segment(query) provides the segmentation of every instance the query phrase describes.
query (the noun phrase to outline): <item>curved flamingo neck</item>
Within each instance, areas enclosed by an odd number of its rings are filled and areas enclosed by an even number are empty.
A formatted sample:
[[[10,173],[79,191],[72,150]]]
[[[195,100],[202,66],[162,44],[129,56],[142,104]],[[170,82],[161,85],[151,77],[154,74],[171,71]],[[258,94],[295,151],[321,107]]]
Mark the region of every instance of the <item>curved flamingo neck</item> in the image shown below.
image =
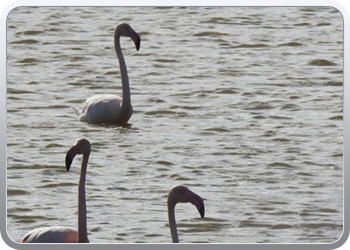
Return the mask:
[[[177,227],[175,217],[175,204],[169,203],[168,201],[168,213],[169,225],[171,233],[172,241],[174,243],[179,243],[178,235],[177,231]]]
[[[121,35],[117,33],[117,31],[116,30],[114,40],[115,38],[114,44],[115,42],[115,49],[119,62],[121,76],[122,84],[122,106],[119,115],[119,119],[123,122],[127,122],[128,118],[128,115],[130,111],[131,98],[130,95],[130,89],[128,76],[126,64],[123,55],[120,44],[120,37]]]
[[[77,242],[80,243],[88,243],[89,241],[87,235],[87,226],[86,205],[85,185],[87,166],[89,155],[90,154],[83,154],[83,158],[81,166],[80,178],[78,188],[78,233]]]

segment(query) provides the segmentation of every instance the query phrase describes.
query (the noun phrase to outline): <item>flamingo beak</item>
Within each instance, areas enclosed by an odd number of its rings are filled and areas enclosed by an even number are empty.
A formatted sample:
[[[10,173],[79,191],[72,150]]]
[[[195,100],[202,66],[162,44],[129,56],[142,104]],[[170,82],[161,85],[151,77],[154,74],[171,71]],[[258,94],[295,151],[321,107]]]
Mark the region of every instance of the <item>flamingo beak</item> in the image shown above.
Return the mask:
[[[138,51],[140,47],[141,39],[139,35],[136,35],[133,37],[132,38],[135,44],[135,46],[137,50]]]
[[[189,191],[188,196],[188,201],[195,205],[202,218],[204,217],[205,213],[205,208],[203,199],[198,195],[194,193],[191,191]]]
[[[72,165],[73,160],[67,152],[65,160],[66,167],[66,170],[69,171],[70,169],[71,163]]]
[[[200,207],[196,209],[199,211],[199,212],[201,216],[201,218],[204,218],[205,212],[205,207],[203,202]]]
[[[130,28],[129,32],[128,30],[128,35],[134,42],[135,46],[137,50],[138,51],[140,47],[141,39],[138,33],[137,33],[133,30]]]
[[[69,171],[74,158],[77,154],[77,146],[76,144],[70,148],[66,154],[65,162],[67,171]]]

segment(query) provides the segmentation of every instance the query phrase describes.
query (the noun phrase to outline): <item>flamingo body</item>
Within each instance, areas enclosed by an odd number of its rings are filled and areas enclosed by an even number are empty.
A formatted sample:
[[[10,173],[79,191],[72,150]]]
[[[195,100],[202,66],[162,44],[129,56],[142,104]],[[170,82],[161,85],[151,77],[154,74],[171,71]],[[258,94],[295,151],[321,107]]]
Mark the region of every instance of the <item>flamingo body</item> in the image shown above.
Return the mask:
[[[120,115],[120,111],[122,107],[122,98],[116,95],[97,95],[91,97],[87,99],[82,109],[82,111],[79,115],[79,120],[87,122],[93,124],[117,124],[116,120],[117,121],[121,120]],[[128,110],[125,120],[129,120],[132,114],[133,109],[131,104],[129,104]]]
[[[117,56],[118,57],[122,84],[122,97],[106,94],[108,95],[99,95],[88,98],[82,108],[81,112],[76,112],[79,116],[79,120],[93,124],[103,124],[126,125],[130,118],[133,110],[131,103],[129,79],[126,65],[120,44],[120,37],[123,36],[129,37],[133,40],[137,50],[140,48],[141,39],[139,35],[131,28],[129,24],[123,23],[116,26],[114,34],[114,45]]]
[[[44,227],[46,228],[41,228],[35,229],[26,234],[21,241],[21,243],[76,243],[77,241],[77,231],[75,228],[67,227]]]

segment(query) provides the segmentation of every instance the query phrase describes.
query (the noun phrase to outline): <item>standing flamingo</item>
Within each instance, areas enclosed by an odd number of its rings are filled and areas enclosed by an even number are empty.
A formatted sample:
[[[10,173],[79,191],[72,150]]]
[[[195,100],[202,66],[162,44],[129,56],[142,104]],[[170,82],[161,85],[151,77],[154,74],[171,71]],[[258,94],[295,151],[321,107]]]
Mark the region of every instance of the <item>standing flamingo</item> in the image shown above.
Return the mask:
[[[204,217],[205,209],[203,199],[198,195],[188,189],[187,187],[179,185],[180,186],[176,186],[171,189],[168,195],[167,203],[168,207],[168,213],[169,225],[171,233],[173,243],[179,243],[178,235],[177,231],[177,227],[175,219],[175,205],[180,202],[183,203],[189,202],[196,206],[196,207],[200,214],[202,218]]]
[[[128,77],[127,69],[120,45],[120,36],[128,36],[134,41],[137,51],[139,51],[141,39],[139,35],[131,28],[129,24],[123,23],[117,25],[114,32],[114,43],[115,49],[119,62],[122,84],[122,98],[118,96],[109,94],[110,95],[101,95],[93,96],[87,99],[80,113],[76,110],[80,120],[86,122],[94,124],[107,124],[126,125],[132,114],[133,110],[131,103],[129,80]]]
[[[85,188],[85,180],[88,161],[91,149],[91,146],[89,141],[85,139],[80,139],[70,148],[66,155],[66,168],[68,172],[72,162],[74,158],[77,154],[82,154],[83,156],[81,167],[80,178],[78,188],[78,229],[70,227],[48,227],[35,229],[26,234],[21,241],[21,243],[89,243],[87,235],[86,209]]]

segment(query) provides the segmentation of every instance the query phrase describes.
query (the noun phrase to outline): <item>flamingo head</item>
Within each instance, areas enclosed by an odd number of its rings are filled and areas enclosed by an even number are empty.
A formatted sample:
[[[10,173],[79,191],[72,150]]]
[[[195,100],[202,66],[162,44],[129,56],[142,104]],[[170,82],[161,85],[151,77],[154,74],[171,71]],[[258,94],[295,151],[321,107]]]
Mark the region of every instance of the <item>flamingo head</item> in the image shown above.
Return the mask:
[[[115,29],[115,34],[119,36],[126,36],[131,38],[134,42],[135,46],[137,50],[138,51],[140,47],[141,39],[138,33],[137,33],[133,30],[129,24],[125,23],[121,23],[117,25]]]
[[[91,146],[89,141],[85,139],[78,139],[75,143],[68,151],[66,155],[65,164],[66,162],[66,168],[68,172],[75,156],[78,154],[89,155],[91,150]]]
[[[168,204],[173,204],[175,207],[176,203],[184,203],[189,202],[194,205],[195,205],[202,218],[204,217],[205,212],[205,208],[203,200],[201,197],[190,190],[187,187],[180,185],[177,186],[173,187],[170,191],[168,195]]]

